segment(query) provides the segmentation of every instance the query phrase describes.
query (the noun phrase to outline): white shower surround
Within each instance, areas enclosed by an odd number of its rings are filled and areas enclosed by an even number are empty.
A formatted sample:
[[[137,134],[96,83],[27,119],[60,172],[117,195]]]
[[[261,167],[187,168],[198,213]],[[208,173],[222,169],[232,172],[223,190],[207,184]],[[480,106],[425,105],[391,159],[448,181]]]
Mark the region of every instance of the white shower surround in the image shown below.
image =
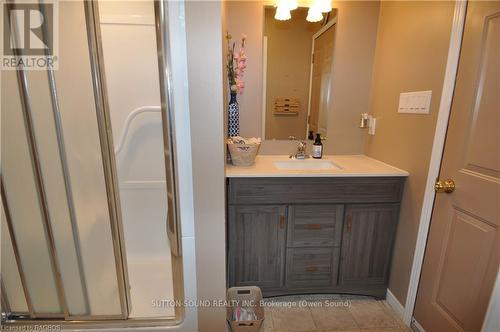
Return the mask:
[[[166,216],[165,179],[161,125],[161,115],[159,111],[159,96],[158,77],[151,76],[151,61],[156,66],[156,46],[154,36],[154,17],[152,11],[140,10],[142,16],[112,15],[107,15],[105,6],[101,11],[101,24],[110,108],[116,152],[116,156],[130,281],[132,285],[132,318],[137,318],[151,310],[151,295],[156,299],[173,299],[173,294],[170,255],[165,228]],[[182,147],[177,147],[177,163],[180,198],[180,214],[182,226],[182,241],[184,272],[184,291],[186,300],[196,299],[196,285],[193,212],[189,111],[188,107],[186,58],[183,2],[169,2],[170,43],[177,46],[170,48],[173,67],[172,80],[175,114],[174,119],[176,142],[182,142]],[[158,328],[162,330],[195,331],[197,327],[196,308],[186,308],[186,318],[180,326]],[[106,49],[106,42],[111,39],[120,43],[129,43],[127,53],[116,44]],[[119,71],[120,65],[134,66],[134,71]],[[167,310],[155,312],[160,315],[174,313]],[[148,277],[148,271],[157,271],[154,278]],[[143,288],[134,290],[134,283],[143,284]],[[157,328],[137,328],[142,331],[153,330]],[[168,276],[170,282],[160,284]],[[139,36],[140,44],[134,43]],[[149,225],[144,228],[146,219]],[[153,72],[157,75],[157,66]]]

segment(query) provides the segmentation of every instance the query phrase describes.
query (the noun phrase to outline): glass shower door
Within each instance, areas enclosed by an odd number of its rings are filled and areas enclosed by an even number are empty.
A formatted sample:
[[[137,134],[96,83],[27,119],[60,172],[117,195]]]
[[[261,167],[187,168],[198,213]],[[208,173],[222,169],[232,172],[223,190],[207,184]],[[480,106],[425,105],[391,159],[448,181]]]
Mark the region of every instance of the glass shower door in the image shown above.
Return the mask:
[[[1,267],[2,313],[9,313],[10,323],[66,322],[70,324],[90,320],[123,326],[148,325],[174,325],[182,322],[184,315],[183,301],[184,295],[177,180],[173,134],[173,114],[169,70],[167,7],[166,1],[57,1],[55,17],[58,23],[58,67],[34,71],[24,67],[2,73],[2,120],[1,124],[2,152],[1,177],[2,254]],[[23,28],[20,16],[7,14],[14,32],[12,42],[17,46],[22,38],[17,32]],[[10,1],[5,10],[23,10],[22,1]],[[15,55],[23,57],[23,48],[18,48]],[[145,57],[139,65],[134,54]],[[46,29],[42,26],[42,35],[48,36]],[[41,4],[38,9],[42,14],[45,9]]]
[[[59,19],[59,62],[57,70],[34,71],[24,68],[18,71],[3,71],[2,76],[2,197],[3,208],[2,235],[2,253],[14,253],[2,258],[2,273],[7,301],[13,314],[26,315],[31,318],[62,318],[69,320],[122,319],[128,316],[123,253],[120,246],[119,211],[114,200],[112,175],[109,171],[113,166],[102,150],[107,138],[99,125],[101,91],[93,74],[93,44],[88,40],[87,22],[91,14],[83,1],[62,1],[58,3]],[[15,15],[11,15],[12,24],[20,29]],[[15,2],[10,8],[18,9]]]
[[[158,1],[113,1],[99,0],[99,32],[101,43],[110,117],[113,130],[118,178],[129,280],[131,291],[130,297],[131,307],[130,318],[176,319],[175,306],[165,304],[174,301],[174,281],[175,257],[181,256],[177,238],[168,234],[176,234],[176,229],[170,229],[176,225],[175,176],[173,172],[173,155],[170,134],[172,130],[169,123],[167,98],[163,96],[165,77],[160,75],[164,70],[161,32],[156,24],[161,22],[159,16],[165,8]]]

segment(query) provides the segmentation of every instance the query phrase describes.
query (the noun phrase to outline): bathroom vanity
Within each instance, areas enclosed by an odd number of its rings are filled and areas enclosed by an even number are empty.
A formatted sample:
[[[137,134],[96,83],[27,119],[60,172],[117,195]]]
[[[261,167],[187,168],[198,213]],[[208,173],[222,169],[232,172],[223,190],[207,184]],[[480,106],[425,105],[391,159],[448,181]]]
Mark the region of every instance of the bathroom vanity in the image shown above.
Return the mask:
[[[226,168],[228,213],[228,274],[229,286],[255,285],[261,287],[264,296],[309,293],[345,293],[375,296],[385,298],[393,246],[398,220],[399,207],[407,172],[401,170],[365,156],[328,156],[320,160],[289,160],[288,156],[258,156],[254,166],[245,168],[230,166]]]

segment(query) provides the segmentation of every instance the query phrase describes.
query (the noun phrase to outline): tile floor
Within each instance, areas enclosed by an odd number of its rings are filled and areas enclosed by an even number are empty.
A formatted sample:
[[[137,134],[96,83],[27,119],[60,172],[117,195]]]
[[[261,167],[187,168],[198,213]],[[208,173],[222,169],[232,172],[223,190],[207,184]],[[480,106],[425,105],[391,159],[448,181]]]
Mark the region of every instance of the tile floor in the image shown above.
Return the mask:
[[[396,332],[411,331],[398,317],[385,301],[379,301],[374,299],[356,297],[351,299],[347,298],[338,298],[317,300],[311,301],[309,305],[301,305],[285,307],[282,305],[270,303],[264,307],[265,317],[261,332],[358,332]],[[296,297],[295,299],[287,303],[292,303],[296,302]],[[316,304],[319,302],[323,303],[320,305]]]

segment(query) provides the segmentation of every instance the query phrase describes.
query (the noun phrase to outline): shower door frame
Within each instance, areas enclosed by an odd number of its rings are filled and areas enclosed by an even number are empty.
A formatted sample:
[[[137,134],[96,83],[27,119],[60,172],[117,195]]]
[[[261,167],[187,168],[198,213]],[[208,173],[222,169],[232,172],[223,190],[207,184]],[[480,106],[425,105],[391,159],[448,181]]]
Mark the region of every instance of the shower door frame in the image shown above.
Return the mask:
[[[8,319],[1,323],[12,326],[27,325],[58,325],[74,328],[96,328],[177,326],[183,322],[185,315],[185,308],[181,305],[174,305],[175,316],[171,318],[128,318],[131,310],[130,294],[126,255],[115,159],[110,114],[107,97],[101,34],[100,30],[98,0],[82,1],[84,7],[93,87],[106,190],[117,276],[121,311],[121,315],[69,315],[65,306],[64,313],[55,317],[43,315],[44,321],[37,320],[38,316],[34,313],[31,306],[25,283],[21,280],[25,293],[29,310],[27,318],[19,313],[19,319]],[[168,180],[169,174],[173,184],[173,193],[178,199],[177,180],[177,175],[175,169],[175,145],[173,121],[173,95],[171,83],[171,74],[168,31],[168,6],[165,0],[152,0],[154,4],[160,87],[163,134],[164,144],[168,144],[169,150],[165,149],[165,159],[171,165],[166,168]],[[184,287],[183,264],[181,252],[181,233],[178,200],[174,199],[173,213],[175,221],[170,228],[166,220],[166,230],[171,241],[172,261],[172,273],[175,304],[184,302]],[[9,208],[0,174],[0,180],[2,188],[2,202],[6,215]],[[56,95],[54,79],[49,71],[49,84],[53,99]],[[23,274],[18,253],[14,246],[17,266],[22,278]],[[8,298],[2,288],[2,304],[8,306]],[[27,95],[21,91],[22,102],[26,102]],[[58,135],[58,143],[65,144],[59,140],[63,137]],[[61,281],[60,286],[64,295],[64,288]],[[171,174],[167,173],[170,166]]]

